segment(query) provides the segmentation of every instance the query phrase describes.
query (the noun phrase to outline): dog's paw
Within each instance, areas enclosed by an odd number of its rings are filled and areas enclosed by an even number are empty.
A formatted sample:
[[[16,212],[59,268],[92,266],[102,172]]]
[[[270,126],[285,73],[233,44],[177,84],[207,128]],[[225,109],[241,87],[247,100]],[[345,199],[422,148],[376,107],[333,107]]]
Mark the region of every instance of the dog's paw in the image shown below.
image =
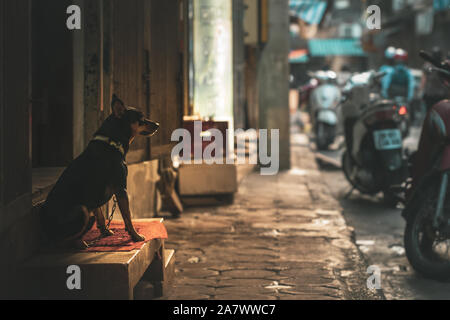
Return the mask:
[[[114,232],[112,230],[108,229],[104,229],[99,231],[101,231],[102,238],[103,237],[108,237],[114,235]]]
[[[78,240],[72,240],[74,241],[70,242],[68,246],[71,248],[78,250],[84,250],[88,248],[89,248],[89,246],[86,242],[81,239],[76,239]]]
[[[132,234],[130,235],[133,241],[136,242],[140,242],[145,241],[145,237],[143,235],[136,233],[134,234]]]

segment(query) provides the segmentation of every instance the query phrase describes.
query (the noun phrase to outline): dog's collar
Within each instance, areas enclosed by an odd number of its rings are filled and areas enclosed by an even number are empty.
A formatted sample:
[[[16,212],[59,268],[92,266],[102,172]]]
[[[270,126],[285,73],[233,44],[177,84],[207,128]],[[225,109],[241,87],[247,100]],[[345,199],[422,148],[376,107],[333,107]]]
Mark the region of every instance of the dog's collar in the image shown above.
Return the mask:
[[[125,155],[125,151],[123,145],[119,142],[117,142],[108,137],[99,135],[98,135],[93,138],[93,141],[100,141],[104,142],[113,147],[121,153],[123,157]]]

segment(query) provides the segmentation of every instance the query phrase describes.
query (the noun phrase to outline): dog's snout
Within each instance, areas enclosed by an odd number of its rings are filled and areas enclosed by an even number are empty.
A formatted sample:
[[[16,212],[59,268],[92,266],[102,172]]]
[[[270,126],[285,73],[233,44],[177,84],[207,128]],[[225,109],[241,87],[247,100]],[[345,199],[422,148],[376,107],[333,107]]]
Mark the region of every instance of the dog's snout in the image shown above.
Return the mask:
[[[159,127],[159,123],[158,123],[151,121],[147,120],[144,122],[144,126],[145,128],[141,133],[141,135],[149,137],[153,135],[158,131]]]

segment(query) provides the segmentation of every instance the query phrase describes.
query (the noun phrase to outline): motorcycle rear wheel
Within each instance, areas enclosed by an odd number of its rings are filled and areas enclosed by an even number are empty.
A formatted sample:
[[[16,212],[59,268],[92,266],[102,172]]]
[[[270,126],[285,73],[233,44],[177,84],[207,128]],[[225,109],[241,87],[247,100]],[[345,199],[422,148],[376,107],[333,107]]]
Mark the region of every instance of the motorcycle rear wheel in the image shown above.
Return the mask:
[[[334,140],[335,136],[335,130],[334,126],[321,122],[317,122],[316,131],[316,145],[318,150],[327,150],[330,144],[332,144]]]
[[[345,150],[342,156],[342,168],[345,176],[348,182],[356,189],[360,192],[364,194],[375,194],[379,192],[381,190],[372,190],[363,186],[363,185],[354,179],[351,178],[351,172],[355,166],[357,166],[353,161],[348,152],[348,150]]]
[[[442,235],[432,227],[432,223],[436,200],[436,196],[432,197],[433,193],[429,192],[425,197],[425,201],[421,201],[418,207],[406,217],[407,223],[404,236],[404,242],[406,255],[412,267],[418,272],[428,278],[436,280],[445,281],[450,280],[450,240]],[[443,248],[442,244],[446,244],[446,248]]]

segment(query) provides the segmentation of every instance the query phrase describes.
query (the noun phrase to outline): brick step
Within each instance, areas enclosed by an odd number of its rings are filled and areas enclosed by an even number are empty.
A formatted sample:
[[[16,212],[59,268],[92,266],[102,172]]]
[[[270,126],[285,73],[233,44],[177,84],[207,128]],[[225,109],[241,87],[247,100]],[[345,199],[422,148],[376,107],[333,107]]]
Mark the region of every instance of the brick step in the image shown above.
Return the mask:
[[[155,239],[145,243],[140,249],[127,252],[98,252],[76,253],[44,253],[37,255],[24,263],[21,268],[22,277],[18,282],[19,291],[28,298],[47,299],[133,299],[135,287],[143,277],[151,277],[156,282],[163,282],[168,277],[170,272],[161,261],[168,261],[169,266],[174,257],[173,250],[164,250],[164,239]],[[81,290],[69,290],[67,286],[67,279],[72,275],[67,273],[67,268],[72,265],[78,266],[81,271]],[[141,219],[136,221],[157,221],[164,222],[160,217],[156,219]]]

